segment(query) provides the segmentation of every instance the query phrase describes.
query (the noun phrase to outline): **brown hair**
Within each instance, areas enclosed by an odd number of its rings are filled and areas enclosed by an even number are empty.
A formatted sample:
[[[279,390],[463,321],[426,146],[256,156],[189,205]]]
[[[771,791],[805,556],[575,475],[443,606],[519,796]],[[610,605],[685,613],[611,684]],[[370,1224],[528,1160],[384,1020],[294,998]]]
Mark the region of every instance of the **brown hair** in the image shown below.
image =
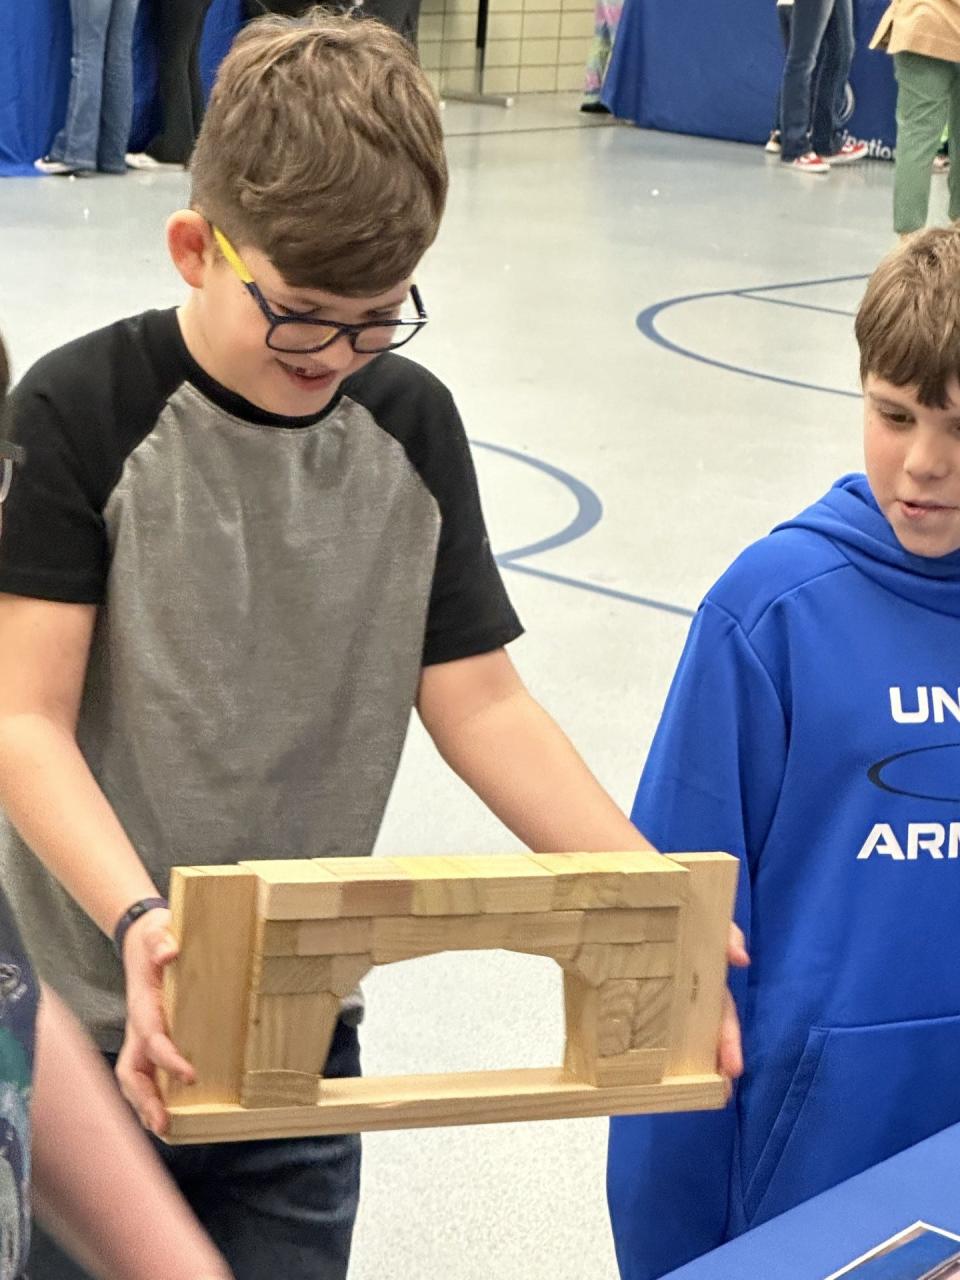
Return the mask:
[[[918,402],[930,407],[946,407],[948,383],[960,377],[960,227],[930,229],[911,237],[883,259],[871,277],[856,318],[855,330],[860,349],[861,380],[872,374],[900,387],[916,386]]]
[[[410,276],[436,235],[445,203],[448,179],[437,98],[419,66],[415,51],[401,36],[375,20],[334,16],[316,7],[299,20],[273,16],[254,21],[240,32],[220,69],[193,157],[191,204],[239,246],[251,245],[266,254],[288,284],[354,296],[379,294]]]

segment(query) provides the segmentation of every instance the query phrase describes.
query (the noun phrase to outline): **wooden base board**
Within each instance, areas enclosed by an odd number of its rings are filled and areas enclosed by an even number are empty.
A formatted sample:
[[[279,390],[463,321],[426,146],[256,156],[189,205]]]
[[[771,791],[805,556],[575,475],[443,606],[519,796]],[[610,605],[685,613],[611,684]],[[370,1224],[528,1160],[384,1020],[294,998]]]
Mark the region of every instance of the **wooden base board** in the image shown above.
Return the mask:
[[[165,1138],[172,1145],[427,1127],[721,1108],[728,1098],[728,1082],[716,1075],[694,1075],[670,1078],[658,1084],[606,1087],[595,1087],[569,1078],[559,1067],[416,1076],[323,1080],[322,1099],[318,1105],[247,1109],[234,1104],[177,1105],[170,1108],[170,1126]]]

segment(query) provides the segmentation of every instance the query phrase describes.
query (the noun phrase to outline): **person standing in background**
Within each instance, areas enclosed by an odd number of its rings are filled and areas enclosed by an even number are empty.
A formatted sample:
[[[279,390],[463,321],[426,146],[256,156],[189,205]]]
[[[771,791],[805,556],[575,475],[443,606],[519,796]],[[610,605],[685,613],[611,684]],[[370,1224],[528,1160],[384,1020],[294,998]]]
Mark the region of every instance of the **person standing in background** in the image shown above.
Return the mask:
[[[842,123],[846,98],[846,85],[855,50],[852,0],[794,0],[789,41],[781,88],[780,134],[781,160],[794,171],[825,175],[832,165],[841,165],[865,159],[868,152],[867,144],[844,138]]]
[[[98,171],[123,175],[133,112],[132,46],[137,0],[70,0],[72,31],[71,76],[66,120],[47,154],[34,162],[36,170],[46,175],[69,175]]]
[[[163,119],[161,132],[151,140],[143,153],[126,154],[126,163],[130,168],[151,169],[170,167],[182,168],[188,164],[203,118],[205,102],[199,67],[199,54],[205,19],[212,0],[158,0],[154,8],[159,64],[159,92],[162,105]]]
[[[589,113],[610,113],[600,99],[604,79],[611,55],[623,7],[623,0],[595,0],[595,30],[594,39],[586,62],[584,96],[579,110]]]
[[[923,228],[927,221],[932,171],[947,125],[951,139],[960,137],[960,7],[955,0],[894,0],[883,15],[870,48],[884,48],[893,56],[898,87],[894,198],[894,230],[903,237]],[[949,219],[960,219],[960,170],[955,164],[948,169]]]

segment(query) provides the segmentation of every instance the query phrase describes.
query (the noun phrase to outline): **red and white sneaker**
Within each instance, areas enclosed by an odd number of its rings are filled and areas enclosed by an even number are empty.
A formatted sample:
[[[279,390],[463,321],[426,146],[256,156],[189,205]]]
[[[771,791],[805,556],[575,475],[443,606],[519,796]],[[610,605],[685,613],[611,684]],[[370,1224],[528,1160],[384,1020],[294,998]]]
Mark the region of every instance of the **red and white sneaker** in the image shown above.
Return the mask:
[[[826,175],[830,170],[830,164],[815,152],[811,151],[791,161],[784,161],[785,166],[793,171],[813,174]]]
[[[839,165],[857,162],[866,158],[869,150],[868,145],[864,142],[858,142],[849,137],[843,144],[839,152],[826,158],[831,165]]]

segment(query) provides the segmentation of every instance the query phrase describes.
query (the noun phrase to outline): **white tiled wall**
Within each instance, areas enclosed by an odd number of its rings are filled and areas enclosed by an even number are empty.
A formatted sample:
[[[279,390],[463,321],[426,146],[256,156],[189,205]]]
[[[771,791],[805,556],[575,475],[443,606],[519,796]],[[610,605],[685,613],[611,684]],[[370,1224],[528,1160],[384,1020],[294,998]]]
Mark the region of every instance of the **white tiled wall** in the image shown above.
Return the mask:
[[[583,89],[585,61],[594,35],[594,0],[489,0],[489,10],[483,92],[499,94]],[[422,64],[438,90],[471,91],[475,87],[477,0],[422,0],[419,34],[419,46]]]

